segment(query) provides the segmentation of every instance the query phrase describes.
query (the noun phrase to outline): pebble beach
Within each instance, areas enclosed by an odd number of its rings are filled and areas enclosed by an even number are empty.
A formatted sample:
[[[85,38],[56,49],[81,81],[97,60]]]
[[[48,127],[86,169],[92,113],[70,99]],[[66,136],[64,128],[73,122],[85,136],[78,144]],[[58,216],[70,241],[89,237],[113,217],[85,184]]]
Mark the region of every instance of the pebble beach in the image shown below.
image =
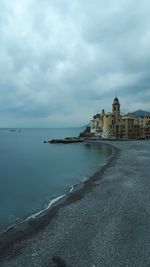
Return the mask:
[[[46,218],[46,224],[43,220],[38,228],[33,226],[33,231],[25,232],[24,237],[20,236],[5,249],[0,251],[0,266],[5,267],[18,267],[22,266],[33,267],[49,267],[64,266],[69,267],[130,266],[150,266],[150,158],[150,141],[145,141],[102,141],[112,148],[112,155],[104,167],[96,173],[80,187],[75,190],[53,210],[53,214]]]

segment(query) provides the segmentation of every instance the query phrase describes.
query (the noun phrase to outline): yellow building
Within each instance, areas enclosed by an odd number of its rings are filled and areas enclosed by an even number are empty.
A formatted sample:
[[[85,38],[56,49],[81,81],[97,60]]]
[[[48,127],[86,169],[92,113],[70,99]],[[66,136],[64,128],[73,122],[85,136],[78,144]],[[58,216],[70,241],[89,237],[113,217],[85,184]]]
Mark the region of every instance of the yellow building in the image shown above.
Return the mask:
[[[104,110],[103,109],[101,114],[96,114],[91,121],[91,133],[98,137],[100,137],[104,139],[129,139],[146,138],[150,138],[150,115],[143,116],[139,117],[134,115],[131,113],[125,114],[127,115],[122,116],[120,112],[120,105],[119,100],[116,96],[115,98],[112,105],[112,112],[107,112],[106,114]]]

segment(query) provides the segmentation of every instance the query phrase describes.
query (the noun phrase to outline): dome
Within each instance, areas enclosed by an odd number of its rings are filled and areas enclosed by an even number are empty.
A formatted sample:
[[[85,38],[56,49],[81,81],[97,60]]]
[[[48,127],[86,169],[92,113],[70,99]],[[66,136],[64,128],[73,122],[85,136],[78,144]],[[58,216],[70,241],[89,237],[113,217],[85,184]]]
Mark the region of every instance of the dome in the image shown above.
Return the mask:
[[[115,96],[113,103],[114,104],[120,104],[119,101],[120,100],[116,97]]]

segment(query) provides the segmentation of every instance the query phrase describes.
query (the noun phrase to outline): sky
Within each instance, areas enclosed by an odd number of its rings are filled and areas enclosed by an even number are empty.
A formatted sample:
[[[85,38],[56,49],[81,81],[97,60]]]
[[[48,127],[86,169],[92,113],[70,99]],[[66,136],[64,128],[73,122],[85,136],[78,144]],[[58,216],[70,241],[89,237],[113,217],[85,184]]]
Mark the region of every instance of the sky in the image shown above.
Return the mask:
[[[0,0],[0,127],[65,127],[82,126],[89,122],[93,115],[102,111],[100,110],[111,111],[113,99],[116,95],[120,99],[122,113],[139,109],[150,111],[150,1],[118,0],[20,0]]]

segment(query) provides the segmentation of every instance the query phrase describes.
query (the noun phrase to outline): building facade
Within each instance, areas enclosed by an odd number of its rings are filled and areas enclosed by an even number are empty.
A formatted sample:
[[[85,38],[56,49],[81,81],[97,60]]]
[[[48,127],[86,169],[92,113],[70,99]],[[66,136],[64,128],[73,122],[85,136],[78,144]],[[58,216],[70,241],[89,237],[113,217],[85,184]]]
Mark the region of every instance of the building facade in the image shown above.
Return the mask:
[[[140,132],[140,136],[144,139],[150,139],[150,114],[145,114],[144,116],[140,116],[139,118]]]
[[[104,139],[125,139],[123,140],[130,139],[149,139],[150,137],[150,114],[142,116],[136,116],[131,113],[129,113],[125,115],[121,115],[119,98],[115,97],[112,106],[112,112],[107,112],[106,114],[104,110],[103,109],[101,114],[98,114],[94,115],[92,120],[91,121],[91,134]]]

